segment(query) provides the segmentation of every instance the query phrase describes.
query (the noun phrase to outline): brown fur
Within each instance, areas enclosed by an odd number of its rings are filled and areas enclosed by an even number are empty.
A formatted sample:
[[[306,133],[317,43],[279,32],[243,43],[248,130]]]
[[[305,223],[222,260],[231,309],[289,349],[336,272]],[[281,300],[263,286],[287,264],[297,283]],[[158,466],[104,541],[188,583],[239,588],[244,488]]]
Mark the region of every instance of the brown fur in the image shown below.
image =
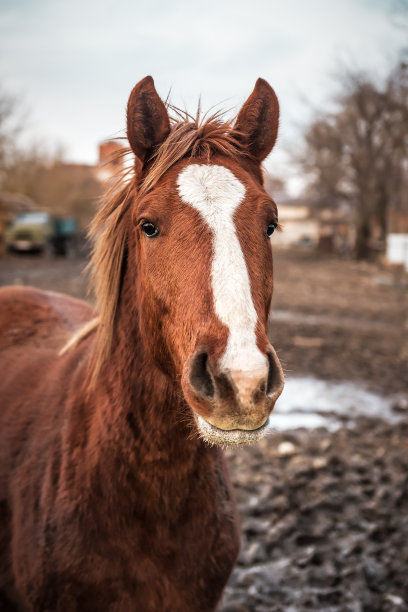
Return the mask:
[[[0,290],[1,439],[0,444],[0,610],[77,611],[209,612],[214,610],[237,556],[239,544],[235,507],[221,449],[207,445],[198,436],[194,412],[238,424],[248,416],[239,410],[225,374],[217,370],[217,360],[224,350],[229,332],[214,314],[210,284],[211,236],[198,214],[180,201],[175,190],[177,175],[186,164],[198,162],[224,164],[244,183],[248,194],[237,219],[237,232],[245,254],[258,318],[257,341],[262,352],[272,351],[265,332],[272,291],[272,260],[268,241],[257,244],[252,237],[255,218],[261,230],[277,209],[263,191],[259,162],[236,146],[229,126],[212,120],[201,126],[174,125],[167,135],[163,106],[158,103],[152,80],[146,79],[132,92],[128,108],[128,135],[137,159],[135,175],[117,185],[99,212],[92,229],[96,244],[93,261],[99,321],[89,305],[69,297],[28,288],[5,288]],[[189,363],[204,345],[219,385],[229,392],[216,406],[195,394],[189,383]],[[160,224],[160,241],[147,238],[140,229],[140,219],[146,218]],[[274,404],[263,399],[262,410],[269,412]]]

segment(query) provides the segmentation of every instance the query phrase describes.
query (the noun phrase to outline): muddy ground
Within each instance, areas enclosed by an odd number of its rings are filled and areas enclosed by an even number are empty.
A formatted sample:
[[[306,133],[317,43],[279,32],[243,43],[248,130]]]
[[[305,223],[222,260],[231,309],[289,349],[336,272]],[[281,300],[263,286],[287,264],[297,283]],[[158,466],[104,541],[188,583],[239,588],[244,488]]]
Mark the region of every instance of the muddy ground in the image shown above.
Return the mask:
[[[243,539],[241,556],[225,593],[222,612],[297,612],[302,611],[347,612],[408,610],[408,420],[397,428],[362,418],[357,429],[342,429],[330,435],[324,430],[286,432],[261,441],[256,448],[247,448],[229,455],[242,522]]]
[[[227,453],[242,521],[243,543],[240,559],[227,587],[220,611],[225,612],[300,612],[307,611],[342,612],[399,611],[408,610],[408,406],[402,399],[395,407],[405,418],[399,425],[390,425],[376,419],[360,418],[355,426],[330,433],[324,428],[310,431],[300,429],[272,435],[255,446]],[[371,264],[320,258],[308,252],[277,252],[275,256],[275,290],[270,336],[284,365],[287,376],[305,374],[324,379],[361,382],[380,393],[404,395],[408,389],[408,277],[398,270]],[[85,263],[83,258],[70,260],[23,256],[0,258],[0,284],[31,284],[43,288],[66,292],[78,297],[86,296],[86,276],[80,275]]]
[[[323,259],[310,253],[294,252],[279,252],[275,258],[275,289],[270,333],[273,342],[288,372],[312,374],[327,379],[365,381],[374,389],[389,392],[408,391],[408,276],[399,269],[361,262]]]

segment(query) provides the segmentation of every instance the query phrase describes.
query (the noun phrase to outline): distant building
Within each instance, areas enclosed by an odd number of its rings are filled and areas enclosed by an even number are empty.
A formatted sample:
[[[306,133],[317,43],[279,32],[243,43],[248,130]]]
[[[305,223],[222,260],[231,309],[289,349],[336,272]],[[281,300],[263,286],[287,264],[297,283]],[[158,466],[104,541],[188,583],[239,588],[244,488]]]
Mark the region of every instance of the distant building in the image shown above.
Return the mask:
[[[108,140],[100,143],[98,147],[99,156],[97,165],[95,167],[95,177],[102,183],[106,183],[112,180],[120,171],[124,166],[124,157],[120,155],[120,152],[124,150],[125,147],[121,144],[114,140]]]
[[[279,222],[282,227],[283,232],[275,232],[274,237],[274,245],[278,247],[305,246],[317,246],[319,235],[319,225],[318,221],[313,214],[313,208],[307,203],[300,199],[287,199],[278,204],[278,210]]]
[[[337,207],[318,209],[317,214],[319,229],[318,250],[322,253],[335,253],[342,256],[350,257],[354,248],[355,238],[355,230],[353,222],[351,209],[346,205]]]
[[[305,199],[291,199],[285,198],[278,204],[279,222],[282,227],[283,232],[277,232],[274,236],[274,245],[283,248],[293,247],[314,248],[323,253],[335,253],[345,256],[351,255],[354,239],[354,232],[351,220],[351,213],[348,207],[322,208],[316,207],[312,202]]]
[[[408,212],[403,210],[396,210],[390,209],[388,216],[388,225],[389,233],[386,242],[386,259],[390,264],[403,265],[406,270],[408,270]]]
[[[403,265],[408,272],[408,234],[398,233],[392,233],[387,236],[386,252],[386,256],[388,263],[392,264]]]

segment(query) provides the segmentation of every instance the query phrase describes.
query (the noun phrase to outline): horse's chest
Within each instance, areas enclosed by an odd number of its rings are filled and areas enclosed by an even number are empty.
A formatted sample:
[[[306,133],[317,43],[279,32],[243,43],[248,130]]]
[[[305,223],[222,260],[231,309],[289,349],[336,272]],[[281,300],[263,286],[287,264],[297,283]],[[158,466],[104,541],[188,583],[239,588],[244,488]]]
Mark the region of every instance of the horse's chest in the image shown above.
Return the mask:
[[[72,582],[78,593],[76,600],[81,610],[107,610],[126,612],[131,609],[139,609],[145,612],[191,612],[191,610],[207,612],[214,609],[231,571],[236,558],[238,545],[237,534],[232,523],[220,525],[211,533],[196,531],[195,538],[188,535],[186,530],[170,533],[164,529],[153,529],[142,534],[138,532],[129,535],[127,540],[106,545],[106,556],[91,559]]]
[[[239,538],[235,521],[228,513],[220,516],[214,515],[205,522],[200,522],[184,520],[168,526],[152,524],[135,533],[132,546],[132,537],[128,541],[130,545],[123,556],[121,563],[123,570],[123,587],[134,601],[146,611],[151,610],[208,611],[214,608],[227,581],[238,554]]]
[[[77,534],[75,552],[71,546],[70,558],[60,565],[57,559],[49,559],[48,574],[35,599],[38,609],[82,610],[81,612],[106,610],[124,612],[133,609],[139,609],[145,612],[192,612],[207,612],[214,609],[235,562],[239,546],[239,538],[233,508],[226,499],[220,504],[210,504],[194,509],[190,507],[173,521],[166,520],[165,516],[150,519],[135,517],[133,524],[102,537],[88,533],[88,541],[83,549],[85,534]],[[61,542],[61,549],[66,550],[68,542]]]

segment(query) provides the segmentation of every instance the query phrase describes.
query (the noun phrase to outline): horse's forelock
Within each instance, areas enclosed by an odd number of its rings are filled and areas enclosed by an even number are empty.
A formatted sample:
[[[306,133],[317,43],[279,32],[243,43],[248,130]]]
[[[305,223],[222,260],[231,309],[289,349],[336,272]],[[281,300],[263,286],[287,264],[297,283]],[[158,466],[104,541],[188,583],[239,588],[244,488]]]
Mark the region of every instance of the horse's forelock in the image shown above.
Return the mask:
[[[175,107],[168,107],[179,116],[171,118],[171,130],[168,136],[156,150],[150,161],[149,168],[141,184],[141,192],[146,193],[151,190],[171,167],[180,160],[187,156],[194,158],[201,157],[209,161],[211,154],[218,153],[234,159],[247,153],[242,144],[241,134],[232,127],[234,120],[224,120],[223,112],[218,112],[208,117],[199,118],[199,113],[195,119],[190,115],[181,111]]]

